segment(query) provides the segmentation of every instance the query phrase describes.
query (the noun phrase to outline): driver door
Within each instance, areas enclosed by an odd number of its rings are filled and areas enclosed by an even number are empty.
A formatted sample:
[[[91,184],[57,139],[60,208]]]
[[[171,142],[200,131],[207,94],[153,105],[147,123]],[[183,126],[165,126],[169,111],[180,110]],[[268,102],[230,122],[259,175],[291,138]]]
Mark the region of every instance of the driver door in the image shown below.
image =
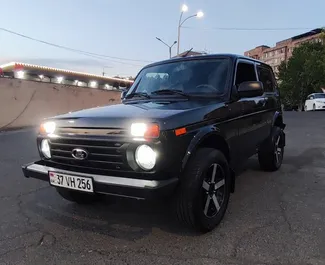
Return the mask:
[[[264,136],[261,132],[262,128],[265,126],[263,118],[263,112],[265,105],[266,99],[264,93],[262,96],[254,97],[250,97],[240,98],[239,101],[241,104],[241,112],[239,132],[240,146],[240,151],[242,159],[248,158],[256,153],[256,151],[259,145],[264,138]],[[253,61],[240,59],[237,63],[236,71],[235,86],[238,88],[241,83],[248,81],[258,81],[258,78],[256,70],[256,66]]]

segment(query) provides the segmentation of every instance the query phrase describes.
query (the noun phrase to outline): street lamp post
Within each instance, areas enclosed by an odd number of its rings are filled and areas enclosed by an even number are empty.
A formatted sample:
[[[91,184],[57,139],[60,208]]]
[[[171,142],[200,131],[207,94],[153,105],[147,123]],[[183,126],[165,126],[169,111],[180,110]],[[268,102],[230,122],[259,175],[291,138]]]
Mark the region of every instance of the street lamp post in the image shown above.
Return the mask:
[[[162,40],[160,38],[156,37],[157,40],[161,42],[169,48],[169,58],[171,58],[171,52],[172,48],[177,42],[178,41],[173,41],[175,42],[171,45],[169,45]]]
[[[184,23],[186,21],[189,19],[194,17],[201,18],[205,15],[204,14],[202,11],[197,12],[197,13],[186,18],[182,21],[183,14],[188,11],[188,9],[187,5],[184,4],[182,7],[179,21],[178,26],[178,32],[177,51],[177,55],[179,54],[180,44],[180,37],[181,27]]]

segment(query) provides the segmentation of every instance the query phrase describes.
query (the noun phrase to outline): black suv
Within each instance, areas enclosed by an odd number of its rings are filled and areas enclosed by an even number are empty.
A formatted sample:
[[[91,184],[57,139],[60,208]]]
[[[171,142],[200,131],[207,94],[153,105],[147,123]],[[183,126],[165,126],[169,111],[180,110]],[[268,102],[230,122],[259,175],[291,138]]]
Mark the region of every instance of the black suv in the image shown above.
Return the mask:
[[[178,218],[185,224],[203,232],[210,231],[220,223],[227,209],[230,193],[234,191],[235,183],[235,176],[240,164],[248,158],[257,153],[261,168],[268,171],[275,171],[281,167],[285,142],[284,125],[278,89],[271,67],[261,62],[241,56],[226,54],[219,54],[171,59],[146,66],[138,74],[132,86],[127,92],[122,92],[122,104],[83,110],[47,119],[40,127],[37,144],[42,160],[23,166],[24,176],[49,181],[63,198],[78,203],[89,203],[97,200],[104,194],[140,199],[172,198]]]

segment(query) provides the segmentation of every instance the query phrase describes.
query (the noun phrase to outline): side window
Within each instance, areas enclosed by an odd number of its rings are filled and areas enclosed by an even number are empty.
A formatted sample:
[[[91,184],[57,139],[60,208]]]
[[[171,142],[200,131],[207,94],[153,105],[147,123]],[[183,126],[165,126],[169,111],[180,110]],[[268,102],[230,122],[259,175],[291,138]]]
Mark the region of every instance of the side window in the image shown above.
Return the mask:
[[[263,83],[264,91],[267,92],[273,92],[275,89],[275,83],[271,69],[270,69],[263,67],[259,66],[257,67],[259,80],[260,81]]]
[[[236,78],[236,82],[235,83],[237,87],[242,83],[248,81],[257,81],[256,76],[254,64],[251,63],[239,62],[237,66]]]

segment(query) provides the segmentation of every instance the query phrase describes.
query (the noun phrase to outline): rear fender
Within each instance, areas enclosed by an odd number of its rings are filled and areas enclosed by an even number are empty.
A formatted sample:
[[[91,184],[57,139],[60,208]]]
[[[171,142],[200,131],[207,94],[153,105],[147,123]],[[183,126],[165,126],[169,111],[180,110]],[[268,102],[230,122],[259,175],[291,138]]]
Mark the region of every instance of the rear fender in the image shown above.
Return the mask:
[[[272,127],[277,126],[284,130],[286,126],[286,124],[284,124],[283,120],[283,116],[281,112],[280,111],[276,111],[273,117],[272,126]]]

